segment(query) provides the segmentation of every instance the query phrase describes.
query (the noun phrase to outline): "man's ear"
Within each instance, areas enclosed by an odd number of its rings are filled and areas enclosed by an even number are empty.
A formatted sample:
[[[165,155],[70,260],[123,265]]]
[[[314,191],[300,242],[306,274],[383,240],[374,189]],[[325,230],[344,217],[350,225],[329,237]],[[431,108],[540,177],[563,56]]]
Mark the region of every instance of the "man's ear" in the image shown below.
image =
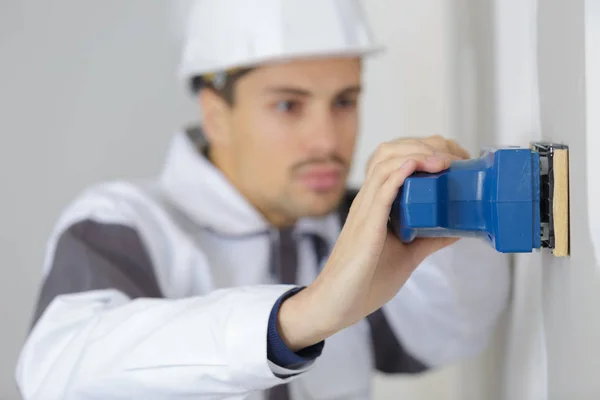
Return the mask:
[[[218,146],[227,145],[231,139],[230,117],[231,113],[230,105],[219,95],[214,90],[206,88],[200,91],[198,98],[202,117],[202,124],[205,136],[212,146]]]

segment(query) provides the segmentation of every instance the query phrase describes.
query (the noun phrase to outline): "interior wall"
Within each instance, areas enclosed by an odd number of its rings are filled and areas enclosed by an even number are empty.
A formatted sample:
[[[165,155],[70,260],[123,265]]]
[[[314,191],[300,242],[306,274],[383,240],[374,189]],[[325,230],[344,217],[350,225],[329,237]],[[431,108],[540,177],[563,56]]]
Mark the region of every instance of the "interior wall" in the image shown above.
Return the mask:
[[[600,148],[600,113],[596,112],[600,109],[600,64],[600,0],[585,0],[585,49],[586,77],[586,111],[587,149],[587,171],[597,171],[600,167],[596,156],[596,149]],[[589,173],[587,181],[588,185],[588,197],[593,200],[588,202],[589,218],[593,221],[600,221],[600,207],[593,206],[600,197],[600,181],[594,173]],[[596,262],[600,261],[600,224],[591,223],[589,227],[595,254]]]
[[[420,136],[436,134],[448,134],[451,124],[451,111],[448,99],[452,88],[449,78],[449,42],[447,38],[449,31],[449,3],[432,0],[413,2],[406,0],[397,0],[393,2],[382,0],[369,0],[364,2],[366,11],[379,41],[387,47],[386,52],[366,62],[361,138],[355,161],[357,167],[350,178],[352,182],[361,183],[365,173],[361,168],[369,156],[381,142],[404,136]]]
[[[596,399],[600,394],[600,384],[596,376],[600,362],[594,351],[600,332],[600,320],[592,308],[599,302],[600,276],[591,240],[590,231],[597,236],[597,208],[593,189],[598,187],[593,176],[598,161],[591,143],[597,143],[598,132],[593,118],[597,113],[593,101],[598,90],[594,60],[598,60],[598,2],[547,0],[493,0],[492,4],[492,45],[477,50],[489,52],[493,61],[482,73],[491,76],[492,88],[479,94],[490,106],[485,117],[494,122],[490,127],[496,145],[528,145],[529,141],[541,140],[565,143],[570,146],[570,212],[571,256],[563,259],[556,258],[547,252],[518,255],[514,258],[514,282],[512,303],[495,350],[495,356],[481,380],[489,390],[487,398],[510,399]],[[474,377],[465,375],[463,381],[470,381]]]
[[[528,145],[532,141],[543,140],[564,143],[570,145],[571,254],[570,258],[558,259],[546,252],[514,256],[513,266],[514,282],[511,306],[500,326],[493,346],[483,355],[464,364],[460,370],[462,399],[594,399],[600,397],[600,384],[596,377],[600,362],[594,352],[600,332],[599,321],[593,308],[600,299],[598,258],[600,243],[598,200],[600,196],[600,185],[594,176],[599,164],[595,152],[600,142],[597,107],[600,91],[598,68],[600,53],[600,1],[484,0],[480,1],[454,0],[454,31],[451,69],[454,81],[452,123],[456,135],[472,146]]]
[[[589,198],[588,175],[596,172],[597,168],[588,169],[586,136],[599,133],[587,130],[587,113],[597,114],[598,110],[586,106],[586,40],[594,40],[586,35],[585,0],[577,0],[566,2],[558,0],[539,1],[538,52],[542,134],[545,140],[565,142],[570,145],[571,227],[571,257],[567,259],[557,259],[545,254],[542,260],[544,276],[544,325],[546,333],[549,399],[575,398],[582,399],[598,398],[600,394],[600,382],[597,375],[600,370],[600,358],[596,356],[600,334],[600,319],[594,307],[600,303],[600,276],[591,241],[589,224],[599,224],[599,220],[590,220],[589,209],[597,206],[597,199]],[[587,74],[594,74],[598,71],[588,70]]]

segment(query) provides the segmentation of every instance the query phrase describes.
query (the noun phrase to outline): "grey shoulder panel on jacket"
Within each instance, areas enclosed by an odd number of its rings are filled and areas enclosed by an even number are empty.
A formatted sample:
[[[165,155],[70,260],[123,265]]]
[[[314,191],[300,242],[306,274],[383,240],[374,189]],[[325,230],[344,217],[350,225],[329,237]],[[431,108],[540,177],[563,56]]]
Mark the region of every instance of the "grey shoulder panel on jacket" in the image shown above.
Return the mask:
[[[42,285],[33,320],[34,325],[48,306],[56,296],[93,290],[110,289],[119,290],[131,298],[148,297],[158,298],[163,297],[156,278],[151,260],[137,232],[132,227],[116,224],[107,224],[85,219],[69,227],[58,239],[51,268]]]

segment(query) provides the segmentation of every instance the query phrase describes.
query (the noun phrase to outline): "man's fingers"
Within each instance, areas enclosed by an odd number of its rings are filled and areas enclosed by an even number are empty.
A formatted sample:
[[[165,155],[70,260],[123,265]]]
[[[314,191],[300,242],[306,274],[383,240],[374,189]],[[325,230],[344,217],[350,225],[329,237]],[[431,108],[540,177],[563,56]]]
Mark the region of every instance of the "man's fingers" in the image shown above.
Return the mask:
[[[464,148],[457,143],[457,142],[453,140],[449,140],[448,143],[449,148],[451,153],[460,157],[463,159],[470,159],[471,157],[470,153]]]
[[[398,174],[402,175],[407,165],[412,168],[410,174],[417,170],[425,172],[436,173],[448,168],[453,160],[449,157],[441,156],[428,156],[421,154],[415,154],[405,157],[398,157],[383,161],[374,166],[371,176],[365,181],[364,190],[364,200],[366,204],[370,204],[378,198],[382,197],[386,199],[385,202],[393,202],[393,197],[390,201],[386,196],[386,194],[380,193],[386,183],[392,175]],[[390,189],[397,192],[403,181],[394,189]],[[393,179],[390,184],[395,184]]]
[[[386,214],[389,213],[389,209],[397,195],[400,188],[408,177],[416,171],[421,171],[435,173],[443,170],[449,167],[450,163],[450,159],[431,156],[422,161],[415,158],[411,158],[406,162],[397,170],[392,172],[377,192],[376,202],[380,204],[383,207]]]
[[[364,211],[368,214],[368,218],[364,219],[366,225],[373,229],[384,229],[387,224],[390,209],[394,200],[398,194],[398,190],[404,182],[417,168],[418,162],[409,158],[401,167],[396,169],[389,175],[387,180],[375,191],[371,190],[369,193],[370,197],[369,202],[364,204]]]
[[[381,146],[377,153],[370,162],[366,176],[368,178],[372,174],[375,167],[380,163],[393,159],[403,157],[414,157],[417,155],[421,155],[425,157],[433,156],[446,157],[452,160],[461,159],[448,152],[442,152],[430,145],[421,141],[413,140],[409,142],[405,141],[401,143],[388,142],[387,144]]]
[[[404,157],[415,154],[422,154],[426,156],[434,156],[437,150],[428,144],[421,141],[410,139],[403,139],[400,141],[393,141],[382,143],[370,159],[367,167],[366,176],[369,177],[373,171],[373,169],[377,164],[390,159],[404,156]]]
[[[435,135],[422,139],[427,144],[441,152],[447,152],[451,154],[455,155],[463,159],[467,159],[470,158],[470,154],[453,139],[447,139],[439,135]]]
[[[369,177],[372,173],[374,168],[377,164],[386,160],[398,157],[407,156],[411,154],[423,154],[428,156],[437,155],[445,155],[454,160],[466,159],[470,159],[470,154],[454,140],[446,139],[441,136],[437,135],[420,139],[398,139],[381,144],[370,159],[367,165],[366,176]]]
[[[393,172],[383,184],[377,193],[377,195],[373,206],[379,208],[381,212],[385,212],[386,215],[389,214],[389,210],[393,203],[397,195],[400,188],[408,177],[418,169],[418,163],[414,160],[409,160],[403,164],[401,168]]]
[[[384,160],[378,163],[373,166],[371,175],[366,180],[366,185],[378,188],[385,182],[392,172],[399,169],[404,164],[410,160],[414,161],[417,169],[426,172],[438,172],[448,167],[451,161],[450,157],[438,156],[431,156],[416,153],[405,156],[396,157]]]

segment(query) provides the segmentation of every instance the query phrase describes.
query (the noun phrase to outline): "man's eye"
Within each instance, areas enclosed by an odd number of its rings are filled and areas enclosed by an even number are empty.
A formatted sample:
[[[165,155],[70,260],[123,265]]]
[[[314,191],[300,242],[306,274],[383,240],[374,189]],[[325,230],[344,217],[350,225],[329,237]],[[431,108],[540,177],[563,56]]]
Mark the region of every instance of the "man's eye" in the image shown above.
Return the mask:
[[[336,101],[335,107],[340,108],[353,108],[356,106],[357,102],[356,100],[348,98],[341,98]]]
[[[288,113],[298,111],[300,107],[299,108],[300,104],[296,101],[281,101],[277,103],[276,107],[278,111]]]

